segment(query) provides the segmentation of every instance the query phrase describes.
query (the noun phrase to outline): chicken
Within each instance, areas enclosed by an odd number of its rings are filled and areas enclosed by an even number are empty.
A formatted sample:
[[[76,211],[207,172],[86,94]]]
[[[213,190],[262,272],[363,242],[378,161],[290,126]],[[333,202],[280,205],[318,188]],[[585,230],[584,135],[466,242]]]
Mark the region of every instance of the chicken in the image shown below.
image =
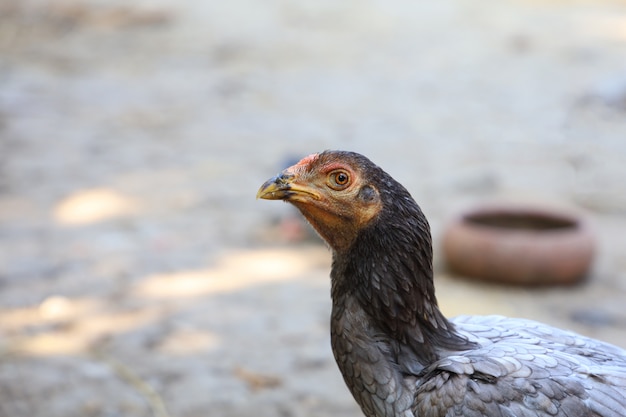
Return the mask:
[[[331,290],[331,342],[333,353],[346,384],[367,417],[415,416],[425,417],[476,416],[529,417],[548,416],[571,417],[626,417],[626,351],[609,344],[533,321],[495,316],[464,316],[449,320],[440,312],[434,292],[430,228],[424,214],[406,189],[363,155],[343,151],[327,151],[308,156],[262,185],[257,198],[286,201],[296,206],[332,249]]]

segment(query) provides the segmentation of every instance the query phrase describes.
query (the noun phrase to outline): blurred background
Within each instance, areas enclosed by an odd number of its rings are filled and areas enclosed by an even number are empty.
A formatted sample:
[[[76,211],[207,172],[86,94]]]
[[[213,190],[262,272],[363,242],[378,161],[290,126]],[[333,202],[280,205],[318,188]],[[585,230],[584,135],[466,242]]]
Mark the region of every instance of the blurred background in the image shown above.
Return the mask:
[[[626,28],[626,1],[612,0],[285,1],[281,0],[181,1],[0,0],[0,417],[64,416],[360,416],[333,362],[328,336],[330,253],[286,204],[254,200],[257,188],[271,176],[304,155],[330,148],[362,152],[404,184],[429,216],[436,244],[447,219],[465,205],[499,198],[547,202],[586,211],[597,231],[598,249],[593,271],[583,284],[565,288],[525,288],[477,283],[454,277],[437,261],[437,294],[445,314],[503,314],[537,319],[626,347]]]

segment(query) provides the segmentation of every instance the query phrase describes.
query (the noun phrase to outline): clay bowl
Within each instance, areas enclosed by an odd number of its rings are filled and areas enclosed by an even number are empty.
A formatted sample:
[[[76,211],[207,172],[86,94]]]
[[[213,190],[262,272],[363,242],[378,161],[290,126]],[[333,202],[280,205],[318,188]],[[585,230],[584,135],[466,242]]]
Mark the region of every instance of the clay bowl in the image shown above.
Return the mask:
[[[447,264],[451,271],[462,276],[488,281],[520,285],[555,285],[576,283],[586,276],[591,266],[594,252],[594,239],[588,223],[581,215],[544,208],[507,205],[500,205],[476,208],[462,213],[450,222],[443,235],[443,251]]]

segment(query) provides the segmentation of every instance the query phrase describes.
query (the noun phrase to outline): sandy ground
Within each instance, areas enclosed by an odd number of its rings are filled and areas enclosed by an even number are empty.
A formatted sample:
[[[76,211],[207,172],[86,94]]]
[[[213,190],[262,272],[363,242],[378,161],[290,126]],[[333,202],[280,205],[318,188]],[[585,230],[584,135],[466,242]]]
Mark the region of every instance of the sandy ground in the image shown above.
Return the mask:
[[[584,284],[571,288],[525,289],[472,283],[447,274],[441,259],[436,260],[438,296],[446,314],[503,314],[535,318],[626,346],[626,163],[626,4],[622,1],[504,1],[486,0],[295,2],[269,0],[124,2],[120,1],[2,0],[0,8],[0,417],[142,416],[359,416],[359,412],[343,385],[329,348],[329,252],[295,221],[290,206],[253,199],[259,184],[298,157],[331,147],[364,152],[408,187],[431,219],[436,241],[447,219],[466,204],[504,198],[558,204],[586,211],[596,226],[599,248],[593,272]]]

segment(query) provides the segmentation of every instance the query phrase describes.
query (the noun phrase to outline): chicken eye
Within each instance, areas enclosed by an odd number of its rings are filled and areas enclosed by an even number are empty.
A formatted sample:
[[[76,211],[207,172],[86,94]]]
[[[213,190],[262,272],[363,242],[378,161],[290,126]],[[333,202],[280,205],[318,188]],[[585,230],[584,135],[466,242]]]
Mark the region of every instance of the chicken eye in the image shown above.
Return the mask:
[[[350,181],[350,176],[347,172],[342,170],[337,170],[339,171],[334,171],[330,173],[329,178],[329,184],[331,188],[338,190],[344,189],[349,185]]]

